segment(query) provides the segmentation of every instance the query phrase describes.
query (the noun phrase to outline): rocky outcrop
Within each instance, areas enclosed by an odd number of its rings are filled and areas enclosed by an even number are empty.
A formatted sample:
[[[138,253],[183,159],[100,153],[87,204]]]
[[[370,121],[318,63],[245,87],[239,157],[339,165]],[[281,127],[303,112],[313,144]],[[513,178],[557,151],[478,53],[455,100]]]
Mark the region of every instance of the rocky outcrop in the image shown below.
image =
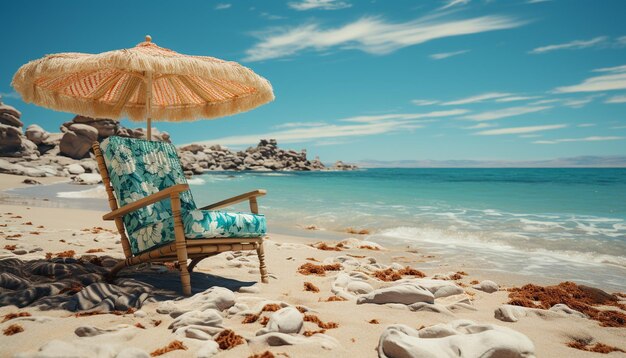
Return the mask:
[[[93,183],[97,178],[98,169],[91,148],[94,141],[100,141],[112,135],[135,138],[146,139],[146,134],[143,128],[132,129],[124,127],[117,121],[111,119],[91,118],[78,115],[60,127],[61,133],[49,133],[40,126],[35,124],[29,126],[22,133],[21,113],[12,107],[0,103],[0,157],[4,157],[0,163],[0,173],[5,173],[37,177],[46,176],[70,176],[78,183]],[[317,158],[308,160],[306,150],[297,151],[278,148],[276,139],[262,139],[257,146],[240,151],[234,151],[219,145],[208,146],[197,144],[192,144],[177,148],[185,174],[189,176],[210,171],[242,171],[246,170],[259,171],[307,171],[330,170],[353,170],[357,167],[340,161],[328,168]],[[170,135],[153,127],[151,140],[156,140],[170,142]]]
[[[196,144],[187,145],[179,148],[179,153],[184,170],[189,174],[200,174],[210,170],[229,170],[278,171],[309,171],[326,170],[326,166],[317,158],[308,161],[305,149],[299,152],[293,150],[286,150],[278,148],[276,139],[262,139],[256,147],[250,147],[243,151],[233,151],[219,145],[207,146]]]

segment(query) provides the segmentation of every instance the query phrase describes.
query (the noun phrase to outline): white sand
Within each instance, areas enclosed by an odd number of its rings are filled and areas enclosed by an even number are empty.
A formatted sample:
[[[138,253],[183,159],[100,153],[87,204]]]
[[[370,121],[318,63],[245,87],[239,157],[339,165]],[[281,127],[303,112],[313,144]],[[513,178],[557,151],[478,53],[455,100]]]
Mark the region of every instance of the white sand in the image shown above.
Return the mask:
[[[236,256],[226,253],[201,261],[196,271],[212,275],[205,281],[192,276],[192,285],[197,292],[209,289],[207,282],[223,282],[231,287],[245,287],[231,295],[227,291],[209,292],[184,301],[171,303],[153,302],[145,304],[138,313],[122,315],[105,314],[78,318],[66,310],[41,311],[31,307],[19,309],[13,306],[0,307],[0,316],[13,312],[30,312],[34,317],[17,318],[0,324],[0,330],[18,322],[25,330],[12,336],[0,335],[0,356],[12,356],[18,353],[35,353],[40,349],[49,353],[87,355],[114,356],[120,352],[127,356],[142,356],[139,352],[151,352],[177,339],[182,341],[189,349],[172,351],[164,357],[194,357],[216,351],[215,343],[206,339],[225,328],[231,329],[251,342],[218,353],[218,357],[245,357],[268,350],[274,353],[285,353],[292,357],[377,357],[380,336],[397,334],[397,327],[386,329],[391,325],[405,325],[414,329],[440,324],[449,324],[458,320],[471,320],[477,325],[489,324],[514,330],[531,340],[536,357],[591,357],[599,355],[570,348],[565,345],[577,337],[626,349],[626,328],[601,328],[596,321],[562,313],[521,315],[517,322],[505,322],[494,317],[494,312],[507,302],[508,292],[501,290],[512,285],[503,275],[494,280],[502,289],[491,294],[471,287],[470,281],[489,279],[471,273],[458,281],[467,287],[460,288],[451,281],[438,281],[453,288],[433,287],[428,280],[405,280],[403,285],[413,287],[408,289],[433,298],[434,304],[390,305],[356,302],[361,293],[385,287],[394,287],[399,284],[379,281],[366,274],[377,267],[386,267],[394,262],[424,271],[429,277],[465,269],[462,263],[444,262],[439,266],[427,264],[428,254],[420,252],[407,252],[393,248],[377,251],[353,248],[339,252],[318,250],[309,246],[311,239],[273,234],[266,245],[266,262],[272,277],[269,284],[255,283],[259,278],[256,256],[245,254]],[[0,205],[0,229],[0,257],[17,257],[22,260],[42,259],[46,253],[73,250],[80,256],[90,249],[102,248],[105,252],[96,254],[123,258],[121,245],[115,243],[118,239],[112,222],[102,222],[102,212],[66,209]],[[286,307],[304,306],[325,322],[337,322],[339,327],[308,338],[298,334],[270,333],[256,336],[264,327],[258,322],[243,325],[244,312],[257,312],[266,302],[277,302]],[[298,267],[307,262],[308,257],[323,262],[343,262],[343,271],[327,273],[325,277],[298,274]],[[292,310],[276,316],[267,328],[296,330],[299,324]],[[23,177],[0,175],[0,188],[17,187]],[[2,248],[6,245],[14,245],[27,251],[39,247],[43,250],[17,256]],[[503,345],[508,337],[523,346],[515,334],[499,336],[488,336]],[[161,283],[177,289],[176,275],[171,272]],[[322,301],[335,293],[348,297],[348,301],[334,302]],[[402,336],[407,342],[425,341],[423,330],[421,334]],[[432,340],[422,344],[438,347],[458,338],[446,338],[436,342]],[[303,282],[310,282],[320,289],[319,293],[303,291]],[[268,340],[287,341],[295,345],[267,347]],[[191,311],[175,318],[170,314],[157,312],[158,307],[163,312],[170,312],[172,306],[182,312]],[[473,349],[482,345],[460,337],[461,341]],[[318,330],[317,325],[304,321],[303,330]],[[97,233],[87,230],[95,227],[105,228]],[[607,356],[616,357],[626,354],[615,352]],[[135,327],[136,322],[144,325],[145,329]],[[367,293],[368,297],[379,294],[375,291]],[[153,324],[155,320],[163,321],[158,327]],[[366,257],[357,259],[346,254]],[[367,323],[374,318],[379,324]]]

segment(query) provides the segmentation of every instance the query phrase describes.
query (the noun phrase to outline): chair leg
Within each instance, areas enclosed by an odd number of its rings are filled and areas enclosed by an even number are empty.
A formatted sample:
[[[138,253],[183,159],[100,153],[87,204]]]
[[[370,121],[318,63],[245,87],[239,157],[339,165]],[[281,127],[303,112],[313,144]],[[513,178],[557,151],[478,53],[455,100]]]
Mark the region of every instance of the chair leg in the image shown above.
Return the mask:
[[[202,260],[208,257],[208,255],[206,256],[198,257],[191,259],[191,261],[188,267],[188,271],[191,272],[193,272],[193,270],[198,263]]]
[[[127,264],[126,260],[121,260],[123,261],[118,262],[107,275],[107,279],[110,281],[112,281],[117,275],[117,273],[127,266]]]
[[[258,256],[259,260],[260,268],[261,279],[262,283],[268,283],[267,268],[266,270],[265,259],[263,244],[262,242],[261,242],[256,245],[256,249]]]

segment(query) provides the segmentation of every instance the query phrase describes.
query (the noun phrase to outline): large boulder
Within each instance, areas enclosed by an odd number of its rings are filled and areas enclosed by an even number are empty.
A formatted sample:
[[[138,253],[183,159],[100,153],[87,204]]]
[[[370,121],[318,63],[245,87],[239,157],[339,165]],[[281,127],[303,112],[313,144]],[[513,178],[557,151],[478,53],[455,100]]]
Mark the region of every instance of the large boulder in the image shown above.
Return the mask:
[[[26,128],[25,134],[27,138],[28,139],[34,143],[34,144],[39,145],[41,144],[49,138],[50,134],[43,129],[43,128],[36,124],[32,124]]]
[[[105,138],[116,134],[120,126],[119,122],[111,119],[95,118],[77,115],[70,123],[86,124],[96,129],[100,138]]]
[[[84,124],[72,124],[67,129],[60,142],[60,151],[62,154],[75,159],[81,159],[87,156],[94,141],[97,141],[98,137],[98,130],[91,126]]]
[[[11,106],[4,104],[0,101],[0,124],[2,124],[14,127],[23,127],[23,124],[20,119],[21,118],[21,114],[18,110]]]

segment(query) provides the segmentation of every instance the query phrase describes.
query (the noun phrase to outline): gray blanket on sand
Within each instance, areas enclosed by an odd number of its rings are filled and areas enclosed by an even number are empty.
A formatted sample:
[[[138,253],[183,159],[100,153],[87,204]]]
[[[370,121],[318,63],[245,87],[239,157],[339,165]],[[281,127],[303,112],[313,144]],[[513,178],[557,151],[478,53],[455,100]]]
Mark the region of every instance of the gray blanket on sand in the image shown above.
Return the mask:
[[[158,282],[159,278],[145,280],[146,277],[178,275],[161,265],[144,265],[133,269],[133,278],[121,276],[109,283],[106,279],[106,275],[117,260],[109,257],[83,256],[79,259],[69,258],[57,258],[49,260],[39,260],[25,261],[15,258],[0,259],[0,306],[13,305],[19,307],[36,306],[42,309],[62,309],[70,311],[125,311],[131,308],[140,308],[144,302],[153,300],[157,298],[170,299],[177,296],[176,292],[166,289],[157,289],[148,282]],[[137,273],[143,280],[135,279]]]

